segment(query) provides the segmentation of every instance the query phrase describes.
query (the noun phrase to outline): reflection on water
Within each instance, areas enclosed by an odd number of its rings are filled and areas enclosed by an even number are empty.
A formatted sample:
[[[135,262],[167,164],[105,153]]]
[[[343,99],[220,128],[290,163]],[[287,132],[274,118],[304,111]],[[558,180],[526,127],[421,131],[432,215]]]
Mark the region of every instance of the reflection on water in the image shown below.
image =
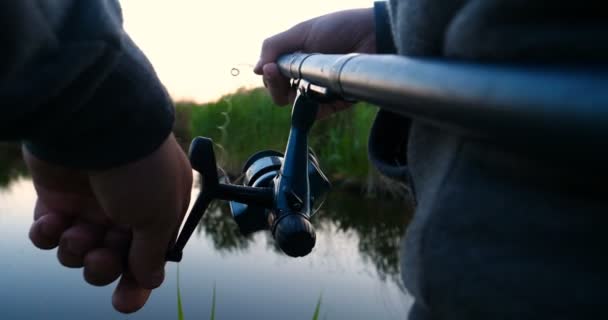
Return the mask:
[[[305,258],[293,259],[281,254],[266,231],[245,237],[240,234],[225,202],[216,203],[208,212],[184,252],[184,259],[181,265],[181,293],[186,319],[204,319],[209,317],[213,286],[217,287],[216,319],[311,319],[318,298],[322,293],[321,319],[403,319],[410,301],[401,284],[399,266],[398,245],[411,213],[405,204],[366,198],[357,194],[335,190],[328,197],[323,208],[312,220],[317,230],[317,245],[311,254]],[[110,303],[111,286],[99,289],[86,285],[80,275],[81,271],[60,268],[52,252],[38,251],[28,242],[27,236],[35,194],[19,157],[19,148],[14,147],[0,151],[0,247],[0,297],[4,319],[56,318],[61,319],[126,319],[112,310]],[[171,263],[168,267],[166,284],[155,291],[148,305],[143,310],[127,319],[176,319],[176,265]]]
[[[373,262],[379,275],[382,280],[388,277],[396,281],[400,281],[399,264],[399,245],[407,224],[412,214],[412,208],[401,203],[375,199],[366,199],[351,193],[334,192],[329,198],[323,210],[319,213],[320,227],[325,227],[329,224],[334,224],[343,232],[355,232],[358,238],[358,248],[363,257]]]
[[[228,253],[238,251],[243,251],[248,249],[252,241],[254,241],[253,235],[249,235],[245,236],[240,233],[237,224],[232,220],[230,210],[226,202],[213,201],[207,212],[202,218],[197,230],[199,236],[203,233],[211,239],[215,250]]]
[[[399,268],[399,245],[406,226],[411,216],[411,208],[399,202],[368,198],[349,192],[334,190],[329,195],[323,207],[314,217],[312,222],[317,232],[332,233],[330,232],[355,233],[358,239],[358,249],[363,258],[373,263],[379,276],[382,281],[389,279],[398,284],[401,283]],[[245,236],[239,233],[237,224],[232,220],[229,207],[226,202],[219,202],[215,201],[201,221],[197,230],[199,234],[203,232],[211,239],[215,249],[221,252],[246,251],[254,239],[251,235]],[[275,250],[280,254],[280,250],[267,233],[268,249]]]

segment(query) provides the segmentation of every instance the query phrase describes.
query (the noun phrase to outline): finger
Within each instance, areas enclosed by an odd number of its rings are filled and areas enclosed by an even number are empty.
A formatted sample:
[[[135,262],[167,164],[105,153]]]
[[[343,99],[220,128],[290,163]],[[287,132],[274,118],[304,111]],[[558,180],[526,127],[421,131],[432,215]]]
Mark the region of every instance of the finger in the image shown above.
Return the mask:
[[[71,268],[79,268],[83,266],[85,256],[88,252],[101,246],[103,242],[105,231],[103,228],[95,225],[83,223],[77,223],[65,231],[61,237],[57,254],[60,263],[65,266]]]
[[[131,230],[126,228],[114,227],[106,232],[103,246],[112,250],[120,256],[126,263],[126,259],[128,256],[128,251],[130,247],[132,237]]]
[[[104,286],[113,282],[118,279],[123,271],[123,264],[120,255],[108,248],[98,248],[87,253],[84,259],[84,272],[83,272],[85,280],[92,285],[97,286]]]
[[[274,103],[280,106],[283,106],[289,103],[290,92],[293,91],[289,83],[289,80],[281,74],[276,63],[269,63],[263,66],[264,74],[264,81],[267,85],[267,87]]]
[[[310,26],[310,22],[303,22],[286,31],[266,39],[263,43],[261,52],[260,59],[254,68],[254,72],[257,74],[262,75],[264,65],[276,61],[281,54],[294,52],[302,49],[302,47],[305,43]]]
[[[33,244],[40,249],[49,250],[58,246],[61,236],[65,230],[69,228],[72,222],[70,218],[64,216],[53,214],[47,214],[42,216],[35,221],[30,228],[29,237]]]
[[[142,288],[138,285],[133,275],[127,272],[123,274],[116,289],[115,289],[112,300],[112,304],[117,311],[124,313],[132,313],[137,311],[143,307],[151,294],[151,290]]]
[[[166,253],[173,233],[173,229],[166,226],[150,226],[143,228],[134,228],[133,233],[133,237],[129,254],[129,268],[140,285],[145,288],[152,289],[159,287],[164,280],[164,270]]]

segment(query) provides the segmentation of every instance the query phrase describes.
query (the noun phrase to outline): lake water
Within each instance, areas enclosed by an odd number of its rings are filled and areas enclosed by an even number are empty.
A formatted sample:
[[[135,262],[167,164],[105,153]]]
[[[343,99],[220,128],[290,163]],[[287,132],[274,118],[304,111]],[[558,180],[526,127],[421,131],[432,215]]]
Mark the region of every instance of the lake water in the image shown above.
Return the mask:
[[[369,199],[358,193],[334,190],[329,196],[323,208],[314,219],[317,230],[317,245],[307,257],[296,259],[288,257],[277,251],[270,236],[265,232],[246,237],[239,235],[236,224],[232,220],[226,206],[217,206],[209,212],[186,248],[183,261],[179,264],[181,295],[185,319],[209,319],[215,286],[216,292],[216,319],[311,319],[318,300],[322,300],[319,319],[404,319],[412,301],[404,290],[400,277],[398,249],[410,212],[404,203]],[[112,310],[110,298],[114,285],[100,288],[90,286],[82,280],[81,270],[64,268],[57,262],[54,251],[40,251],[31,244],[27,236],[36,197],[30,179],[25,176],[19,160],[10,160],[9,154],[0,149],[0,301],[1,319],[177,319],[177,263],[168,263],[166,280],[162,287],[154,291],[147,305],[140,311],[132,315],[123,315]],[[193,193],[199,192],[196,186]]]

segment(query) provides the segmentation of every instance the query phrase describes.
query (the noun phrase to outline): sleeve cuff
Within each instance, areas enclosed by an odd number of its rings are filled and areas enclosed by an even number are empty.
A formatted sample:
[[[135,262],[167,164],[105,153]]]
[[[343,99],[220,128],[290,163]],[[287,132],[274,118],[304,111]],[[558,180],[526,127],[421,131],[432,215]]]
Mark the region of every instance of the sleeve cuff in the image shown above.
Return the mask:
[[[397,53],[392,34],[392,31],[388,12],[387,3],[386,1],[375,1],[374,4],[374,8],[376,40],[376,52],[380,54],[393,54]]]
[[[153,69],[141,51],[127,37],[124,49],[113,69],[103,82],[94,88],[94,92],[80,108],[74,111],[69,119],[53,126],[52,130],[43,130],[23,143],[36,156],[46,161],[60,165],[86,170],[103,170],[123,165],[142,158],[155,151],[171,133],[174,117],[174,109],[171,99],[157,77]],[[67,101],[54,101],[63,105]]]
[[[368,156],[370,161],[379,172],[390,178],[409,183],[409,172],[407,164],[407,148],[411,124],[411,120],[395,114],[380,110],[377,114],[371,130],[368,142]]]

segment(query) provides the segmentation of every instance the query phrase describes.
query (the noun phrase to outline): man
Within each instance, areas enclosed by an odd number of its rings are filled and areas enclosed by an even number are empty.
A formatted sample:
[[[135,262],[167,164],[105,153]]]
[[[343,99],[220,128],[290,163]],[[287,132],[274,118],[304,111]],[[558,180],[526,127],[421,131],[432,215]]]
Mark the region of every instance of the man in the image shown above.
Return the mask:
[[[3,45],[0,57],[0,139],[24,141],[24,157],[31,172],[38,195],[30,237],[34,244],[43,249],[58,248],[58,260],[67,267],[84,267],[84,279],[94,285],[106,285],[121,277],[113,297],[114,308],[122,312],[134,312],[144,305],[151,291],[163,282],[166,251],[188,207],[192,177],[189,162],[171,133],[173,122],[173,108],[169,97],[145,57],[124,32],[119,4],[114,0],[53,0],[9,0],[0,2],[0,39]]]
[[[410,181],[415,192],[417,206],[414,220],[408,228],[402,248],[402,272],[406,286],[416,300],[408,319],[573,319],[597,317],[605,312],[604,288],[608,283],[608,260],[605,256],[608,242],[603,232],[608,204],[602,192],[606,170],[588,155],[568,154],[568,150],[523,151],[433,125],[381,111],[378,115],[370,139],[370,160],[385,174]],[[261,74],[275,102],[284,105],[294,97],[287,82],[280,74],[275,61],[282,54],[298,51],[328,53],[397,53],[402,55],[466,60],[478,63],[575,64],[604,64],[608,59],[608,26],[604,12],[591,1],[577,4],[536,0],[392,0],[388,3],[376,3],[375,8],[343,11],[308,20],[266,40],[254,72]]]

